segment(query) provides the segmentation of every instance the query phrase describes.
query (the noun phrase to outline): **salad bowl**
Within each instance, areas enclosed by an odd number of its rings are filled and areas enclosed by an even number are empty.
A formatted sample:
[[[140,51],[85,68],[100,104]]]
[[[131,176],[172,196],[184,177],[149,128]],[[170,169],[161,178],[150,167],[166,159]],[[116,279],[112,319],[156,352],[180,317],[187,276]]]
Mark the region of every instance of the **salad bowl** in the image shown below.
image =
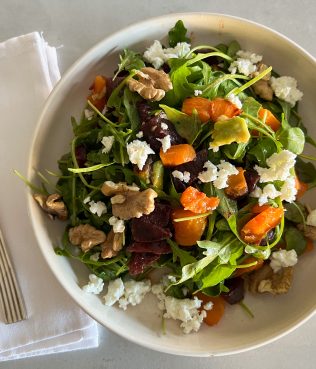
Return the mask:
[[[70,296],[92,317],[104,326],[131,341],[151,349],[173,354],[192,356],[210,356],[227,355],[252,349],[271,342],[296,328],[312,316],[316,308],[316,294],[312,292],[316,275],[316,254],[303,255],[301,261],[295,268],[295,276],[291,290],[287,294],[276,297],[264,294],[259,296],[247,294],[245,300],[247,306],[251,307],[254,317],[249,317],[240,306],[227,306],[226,314],[219,324],[213,327],[204,326],[196,333],[184,335],[176,324],[168,323],[164,333],[162,329],[161,315],[157,307],[157,299],[148,293],[142,304],[124,310],[105,306],[100,297],[84,293],[81,287],[87,282],[89,273],[85,266],[73,260],[55,255],[54,246],[59,244],[65,225],[57,221],[51,221],[39,208],[29,195],[29,210],[34,231],[40,248],[53,273]],[[34,179],[36,170],[46,170],[57,171],[57,160],[63,153],[68,151],[72,135],[70,116],[79,118],[86,100],[88,88],[97,74],[112,75],[117,66],[118,56],[123,49],[128,48],[142,53],[156,40],[164,41],[169,30],[181,18],[190,34],[193,45],[214,45],[237,40],[244,49],[264,56],[265,60],[280,74],[294,77],[305,96],[299,106],[299,112],[311,136],[316,135],[316,128],[312,124],[316,111],[314,100],[314,91],[316,83],[316,60],[300,47],[282,35],[264,26],[242,19],[220,14],[198,13],[185,13],[168,15],[138,23],[120,31],[100,42],[77,61],[62,78],[49,97],[38,122],[30,152],[28,178]],[[315,198],[309,195],[303,200],[312,208],[316,207]]]

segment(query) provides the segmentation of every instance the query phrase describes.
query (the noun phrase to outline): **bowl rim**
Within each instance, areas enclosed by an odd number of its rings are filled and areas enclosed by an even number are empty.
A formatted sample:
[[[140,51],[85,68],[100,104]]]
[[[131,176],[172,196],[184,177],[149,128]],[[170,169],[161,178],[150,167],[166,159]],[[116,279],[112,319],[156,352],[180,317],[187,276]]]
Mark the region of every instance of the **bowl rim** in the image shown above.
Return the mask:
[[[46,101],[36,124],[29,152],[27,168],[27,178],[31,178],[33,171],[33,160],[37,142],[39,138],[39,134],[45,125],[45,118],[52,103],[58,95],[60,90],[64,88],[80,66],[89,60],[93,60],[95,53],[102,49],[102,46],[128,32],[131,30],[155,23],[169,18],[175,20],[201,16],[219,17],[248,24],[257,28],[275,35],[284,42],[293,47],[310,60],[316,65],[316,58],[297,43],[281,33],[269,27],[254,21],[244,18],[223,13],[203,12],[182,12],[167,14],[149,18],[140,22],[136,22],[126,27],[107,36],[90,48],[68,68],[54,87]],[[60,284],[77,305],[81,308],[96,321],[114,333],[133,343],[159,352],[182,356],[199,357],[225,356],[249,351],[269,344],[283,337],[302,325],[316,313],[316,305],[302,315],[302,317],[283,328],[277,333],[272,333],[265,339],[260,339],[250,344],[244,344],[234,349],[224,350],[216,352],[189,352],[182,349],[170,349],[166,346],[162,346],[157,343],[149,343],[144,339],[132,337],[122,331],[117,331],[110,325],[100,319],[94,317],[88,306],[82,301],[78,301],[76,294],[53,268],[45,251],[46,245],[43,245],[40,236],[36,230],[37,226],[33,212],[33,198],[28,191],[27,195],[28,213],[29,211],[32,226],[38,245],[44,258],[50,269]]]

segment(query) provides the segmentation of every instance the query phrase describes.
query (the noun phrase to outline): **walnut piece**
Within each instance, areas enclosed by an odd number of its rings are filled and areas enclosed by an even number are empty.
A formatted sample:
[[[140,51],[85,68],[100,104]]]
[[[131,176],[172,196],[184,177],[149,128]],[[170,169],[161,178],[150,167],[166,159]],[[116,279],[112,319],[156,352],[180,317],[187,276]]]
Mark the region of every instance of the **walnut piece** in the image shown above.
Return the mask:
[[[158,195],[154,190],[149,188],[141,192],[129,191],[122,194],[125,198],[125,201],[122,203],[118,203],[112,204],[112,212],[114,216],[119,218],[123,220],[128,220],[134,218],[139,218],[143,215],[147,215],[151,213],[155,209],[155,205],[154,200]]]
[[[67,208],[65,204],[61,199],[62,199],[61,195],[55,193],[48,196],[40,194],[34,194],[33,197],[43,210],[47,213],[53,217],[56,216],[61,220],[66,220],[68,217],[68,212]]]
[[[316,227],[307,225],[306,224],[305,228],[303,224],[298,224],[297,227],[299,230],[303,232],[305,237],[311,239],[312,241],[316,241]]]
[[[80,246],[83,252],[87,252],[88,251],[95,246],[105,242],[106,238],[106,234],[102,231],[98,230],[94,227],[88,224],[83,224],[69,229],[69,239],[72,244],[76,246]]]
[[[254,91],[257,95],[263,99],[268,101],[272,101],[273,97],[273,91],[268,81],[267,80],[261,79],[252,86]]]
[[[123,233],[114,233],[113,229],[108,233],[106,241],[101,244],[102,249],[101,254],[101,258],[105,259],[110,258],[111,258],[117,255],[120,250],[122,249],[123,245],[124,236]]]
[[[278,273],[274,273],[271,267],[267,264],[260,269],[250,274],[248,280],[248,289],[253,293],[262,293],[267,292],[273,294],[282,294],[287,293],[290,288],[292,282],[293,274],[293,267],[282,268]]]
[[[129,186],[126,182],[113,183],[115,182],[109,181],[105,181],[101,188],[101,192],[106,196],[111,196],[123,193],[128,191],[132,191],[136,192],[140,190],[139,189],[136,185]]]
[[[129,89],[132,91],[138,92],[144,99],[149,100],[156,101],[160,101],[164,97],[166,92],[172,89],[173,87],[168,74],[167,74],[162,70],[157,70],[153,68],[149,67],[145,67],[137,71],[136,75],[139,79],[132,78],[127,82]]]

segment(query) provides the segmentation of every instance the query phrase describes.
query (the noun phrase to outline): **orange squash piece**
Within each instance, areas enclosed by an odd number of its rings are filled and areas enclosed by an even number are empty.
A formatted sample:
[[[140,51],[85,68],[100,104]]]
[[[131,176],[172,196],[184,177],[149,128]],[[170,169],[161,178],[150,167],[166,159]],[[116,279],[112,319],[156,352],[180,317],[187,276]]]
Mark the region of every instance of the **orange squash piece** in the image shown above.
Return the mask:
[[[159,154],[162,162],[164,166],[169,167],[176,166],[194,160],[196,156],[196,153],[194,149],[191,145],[187,144],[181,144],[177,145],[172,146],[165,152],[161,149]]]
[[[192,115],[194,110],[196,110],[200,120],[203,124],[204,123],[211,119],[210,118],[210,113],[209,113],[211,101],[205,98],[201,97],[194,97],[190,98],[186,98],[183,102],[182,108],[182,112],[188,115]]]
[[[95,78],[94,82],[90,88],[90,90],[92,90],[91,94],[88,96],[88,100],[99,110],[102,111],[105,105],[106,101],[106,96],[105,98],[106,90],[106,80],[103,76],[99,75],[98,74]]]
[[[307,183],[300,181],[300,180],[296,175],[295,178],[295,186],[297,190],[297,194],[296,197],[298,199],[302,197],[308,189],[309,187]]]
[[[225,310],[225,300],[220,296],[215,297],[209,296],[206,295],[200,292],[196,294],[196,295],[199,299],[203,301],[203,303],[201,309],[203,309],[203,305],[204,305],[209,302],[213,303],[212,309],[208,310],[206,310],[206,316],[204,319],[204,321],[207,325],[212,326],[216,325],[221,319],[223,317]]]
[[[306,241],[307,241],[306,243],[306,247],[304,252],[310,252],[314,250],[314,244],[313,240],[307,238]]]
[[[202,214],[215,209],[219,204],[220,200],[216,197],[207,197],[205,193],[201,192],[195,188],[190,186],[183,192],[181,196],[180,201],[185,210],[189,210],[193,212],[198,214]]]
[[[275,208],[270,206],[270,207],[264,210],[253,218],[243,226],[241,230],[240,235],[243,241],[249,244],[259,244],[262,239],[269,231],[277,226],[281,221],[284,212],[283,208]]]
[[[172,216],[174,231],[174,237],[176,242],[181,246],[192,246],[196,244],[196,242],[200,240],[203,233],[205,229],[207,222],[207,216],[178,222],[175,222],[174,219],[184,218],[187,217],[196,216],[196,213],[190,212],[192,211],[181,209],[183,208],[173,209]]]
[[[251,208],[251,212],[254,214],[258,214],[267,209],[271,206],[266,204],[262,205],[256,204]]]
[[[258,115],[262,120],[266,114],[266,118],[265,123],[272,128],[274,132],[278,131],[281,125],[281,122],[274,116],[270,110],[262,108],[260,108],[258,114]]]
[[[258,262],[255,265],[244,268],[238,268],[234,273],[234,277],[237,277],[251,272],[260,269],[264,264],[264,260],[255,258],[256,257],[249,256],[251,257],[247,257],[242,263],[243,264],[249,264],[254,262]]]
[[[241,114],[242,110],[240,109],[234,104],[230,101],[222,98],[216,98],[216,99],[210,101],[210,111],[209,109],[210,119],[214,122],[216,122],[220,116],[225,116],[228,118],[233,118],[233,117]]]
[[[236,199],[248,193],[248,187],[244,174],[244,169],[240,167],[235,168],[238,170],[238,174],[233,175],[229,176],[227,182],[228,186],[224,189],[226,194],[227,195],[233,199]]]

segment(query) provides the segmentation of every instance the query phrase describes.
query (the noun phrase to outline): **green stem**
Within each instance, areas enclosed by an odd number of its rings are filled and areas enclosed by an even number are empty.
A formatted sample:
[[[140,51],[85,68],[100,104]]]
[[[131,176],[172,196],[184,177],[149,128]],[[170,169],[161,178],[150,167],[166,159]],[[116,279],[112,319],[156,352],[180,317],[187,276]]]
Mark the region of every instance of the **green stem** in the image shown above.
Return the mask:
[[[43,190],[42,188],[36,186],[24,177],[21,173],[16,170],[14,170],[15,175],[17,175],[32,191],[38,193],[45,195],[48,195],[48,192]]]
[[[245,312],[252,318],[254,318],[255,317],[251,310],[248,307],[243,301],[241,301],[238,303]]]
[[[190,65],[202,60],[206,58],[214,56],[218,56],[226,60],[230,61],[234,60],[232,58],[225,54],[221,52],[210,52],[212,53],[200,54],[199,54],[185,63],[188,65]]]
[[[233,74],[226,74],[223,76],[218,78],[212,82],[203,90],[202,97],[206,95],[205,94],[208,90],[213,89],[213,88],[227,80],[233,80],[237,78],[240,79],[247,79],[249,78],[243,75]]]
[[[316,161],[316,157],[311,156],[303,154],[301,154],[297,155],[305,159],[310,160]]]
[[[98,114],[96,115],[99,115],[103,120],[114,128],[117,128],[118,126],[118,125],[114,123],[102,114],[90,101],[91,100],[87,100],[88,105]]]
[[[211,211],[206,213],[196,215],[194,216],[179,218],[173,219],[174,222],[179,222],[192,220],[205,217],[209,216],[212,212]]]
[[[206,45],[200,45],[198,46],[197,46],[191,49],[185,56],[186,59],[192,54],[196,51],[202,49],[207,49],[212,50],[216,52],[220,52],[220,50],[212,46]],[[232,62],[232,59],[231,60]]]

